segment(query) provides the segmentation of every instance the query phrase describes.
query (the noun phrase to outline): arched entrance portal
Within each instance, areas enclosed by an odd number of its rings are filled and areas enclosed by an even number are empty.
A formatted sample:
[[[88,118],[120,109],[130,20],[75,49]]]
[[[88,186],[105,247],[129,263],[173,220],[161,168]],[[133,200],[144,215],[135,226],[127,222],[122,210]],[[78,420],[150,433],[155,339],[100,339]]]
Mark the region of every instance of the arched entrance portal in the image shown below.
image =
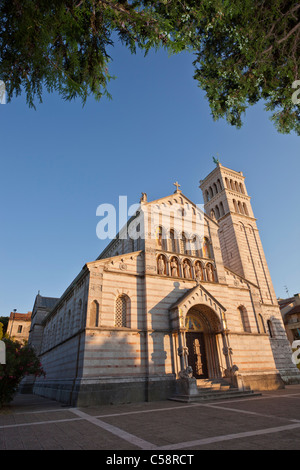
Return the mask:
[[[203,378],[208,378],[208,373],[206,352],[205,348],[204,333],[202,324],[199,319],[194,313],[188,314],[186,327],[188,330],[186,333],[186,345],[188,349],[188,365],[192,367],[194,377],[198,379]]]
[[[186,346],[188,349],[188,365],[192,367],[195,379],[215,378],[222,377],[219,356],[221,333],[221,324],[219,319],[212,309],[205,305],[195,305],[187,313],[185,325],[186,331]]]

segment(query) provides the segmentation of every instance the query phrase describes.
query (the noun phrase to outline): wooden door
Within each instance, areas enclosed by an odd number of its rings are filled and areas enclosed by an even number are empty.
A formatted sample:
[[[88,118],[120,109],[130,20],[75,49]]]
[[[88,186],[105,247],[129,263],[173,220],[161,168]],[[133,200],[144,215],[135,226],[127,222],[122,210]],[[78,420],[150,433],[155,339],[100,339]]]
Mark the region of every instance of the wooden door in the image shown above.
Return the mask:
[[[205,346],[204,336],[202,332],[186,332],[186,344],[188,348],[189,352],[188,361],[189,366],[191,366],[193,370],[193,374],[196,379],[208,378],[208,372],[206,355]]]

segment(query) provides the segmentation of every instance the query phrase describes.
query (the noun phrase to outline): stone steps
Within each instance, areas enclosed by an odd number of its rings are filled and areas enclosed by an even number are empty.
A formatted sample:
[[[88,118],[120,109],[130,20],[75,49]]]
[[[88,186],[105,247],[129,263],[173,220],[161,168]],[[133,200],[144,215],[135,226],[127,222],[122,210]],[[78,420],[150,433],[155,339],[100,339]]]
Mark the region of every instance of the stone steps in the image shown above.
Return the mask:
[[[229,399],[260,396],[262,394],[251,390],[240,390],[234,387],[229,384],[224,380],[220,379],[221,380],[197,379],[197,394],[192,394],[188,395],[180,394],[174,396],[170,398],[170,400],[189,403],[192,402],[210,401],[217,400]]]
[[[197,395],[177,395],[170,398],[170,400],[187,403],[193,403],[209,401],[239,398],[243,398],[247,397],[247,398],[259,396],[262,394],[257,393],[250,390],[248,391],[241,391],[237,389],[235,390],[226,390],[228,391],[217,390],[209,391],[205,392],[203,391]]]
[[[197,379],[197,387],[199,391],[203,389],[205,390],[209,389],[214,390],[224,390],[222,391],[228,390],[232,388],[232,386],[226,382],[227,381],[221,379],[219,380],[199,379]]]

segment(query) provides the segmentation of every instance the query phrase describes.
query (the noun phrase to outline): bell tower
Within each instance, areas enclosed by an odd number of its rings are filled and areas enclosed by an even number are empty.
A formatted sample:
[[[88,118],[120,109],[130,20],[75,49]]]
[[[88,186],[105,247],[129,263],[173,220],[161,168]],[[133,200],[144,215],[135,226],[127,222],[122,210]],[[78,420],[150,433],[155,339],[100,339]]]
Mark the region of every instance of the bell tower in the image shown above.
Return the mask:
[[[208,216],[215,219],[219,224],[219,237],[223,260],[225,266],[259,287],[260,297],[261,304],[270,304],[277,305],[277,301],[263,249],[255,218],[251,206],[250,197],[247,192],[245,184],[245,178],[242,172],[237,172],[223,166],[217,160],[216,167],[205,179],[200,181],[200,187],[203,194],[205,210]]]

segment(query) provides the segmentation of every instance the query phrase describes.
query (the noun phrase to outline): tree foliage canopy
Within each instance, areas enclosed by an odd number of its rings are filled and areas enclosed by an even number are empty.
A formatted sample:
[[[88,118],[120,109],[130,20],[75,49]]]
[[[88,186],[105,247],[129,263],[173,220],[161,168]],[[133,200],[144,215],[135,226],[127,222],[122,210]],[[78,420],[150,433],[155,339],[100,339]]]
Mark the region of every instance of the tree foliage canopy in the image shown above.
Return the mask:
[[[0,337],[5,344],[6,356],[6,364],[0,364],[0,410],[3,405],[12,401],[20,383],[23,378],[28,375],[34,375],[37,377],[45,376],[45,373],[41,365],[40,361],[33,348],[26,343],[24,344],[14,340],[7,335],[5,335],[3,339]]]
[[[279,132],[289,132],[293,130],[300,135],[300,99],[292,100],[293,91],[292,84],[299,80],[300,57],[299,50],[300,24],[300,3],[287,0],[207,0],[203,1],[169,0],[154,1],[76,0],[0,0],[0,79],[5,82],[8,100],[24,91],[29,106],[33,106],[36,98],[41,101],[44,87],[49,92],[56,90],[66,101],[80,96],[84,104],[90,93],[98,100],[104,95],[109,96],[108,85],[110,79],[108,50],[116,34],[123,44],[133,53],[139,48],[147,52],[153,48],[166,48],[171,54],[189,49],[194,56],[195,79],[206,94],[214,119],[225,117],[230,124],[240,127],[245,108],[263,99],[268,111],[272,111],[272,118]]]

